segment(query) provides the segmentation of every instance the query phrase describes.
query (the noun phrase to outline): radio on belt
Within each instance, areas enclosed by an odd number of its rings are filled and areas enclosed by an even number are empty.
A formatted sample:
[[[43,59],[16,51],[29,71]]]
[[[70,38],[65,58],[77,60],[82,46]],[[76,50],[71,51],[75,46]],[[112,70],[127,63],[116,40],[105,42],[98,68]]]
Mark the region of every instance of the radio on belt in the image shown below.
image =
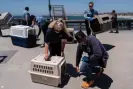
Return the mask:
[[[44,54],[41,54],[32,60],[31,61],[30,71],[29,72],[31,76],[32,81],[34,82],[48,85],[54,86],[58,87],[57,86],[62,84],[63,80],[64,76],[65,78],[66,72],[66,62],[64,58],[65,57],[56,56],[52,56],[50,60],[51,61],[45,61],[44,56]]]

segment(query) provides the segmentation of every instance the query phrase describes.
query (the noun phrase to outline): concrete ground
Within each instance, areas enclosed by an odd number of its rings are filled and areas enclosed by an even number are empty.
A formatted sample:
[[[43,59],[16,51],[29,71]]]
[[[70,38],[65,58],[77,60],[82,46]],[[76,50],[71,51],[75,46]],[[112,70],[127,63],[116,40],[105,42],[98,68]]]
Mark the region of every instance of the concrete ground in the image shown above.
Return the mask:
[[[107,32],[97,35],[97,37],[104,45],[105,43],[107,48],[107,45],[109,50],[108,52],[110,56],[107,67],[104,72],[104,73],[96,82],[95,86],[89,89],[133,89],[133,38],[133,31],[131,30],[121,30],[119,34],[111,33],[111,34]],[[29,75],[28,71],[30,67],[30,61],[35,57],[41,53],[44,53],[44,48],[37,47],[29,49],[24,48],[15,46],[11,44],[11,39],[7,37],[0,37],[0,50],[18,50],[18,52],[5,64],[0,64],[0,89],[59,89],[56,87],[54,87],[41,84],[33,83],[31,80],[30,73]],[[77,45],[75,44],[68,44],[65,49],[66,60],[70,65],[72,64],[75,68],[75,54]],[[73,74],[72,76],[68,82],[63,88],[64,89],[82,89],[80,86],[82,82],[82,78],[84,77],[75,77]],[[8,30],[4,30],[3,32],[5,35],[8,34],[9,31]],[[43,41],[42,37],[41,35],[41,40],[37,43],[42,43]],[[72,70],[72,66],[70,67],[71,71],[74,72],[74,70]],[[110,49],[111,45],[114,48]]]

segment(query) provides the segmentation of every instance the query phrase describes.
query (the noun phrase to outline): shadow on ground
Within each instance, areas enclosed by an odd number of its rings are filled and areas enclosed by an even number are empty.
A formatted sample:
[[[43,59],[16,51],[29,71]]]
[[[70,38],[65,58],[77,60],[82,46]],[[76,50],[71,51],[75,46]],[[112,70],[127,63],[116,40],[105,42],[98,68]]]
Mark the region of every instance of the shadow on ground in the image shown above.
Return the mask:
[[[101,89],[109,89],[111,85],[113,82],[113,80],[107,75],[103,73],[97,80],[96,78],[95,84],[91,87],[95,87],[95,86]]]
[[[8,56],[0,56],[0,63],[2,63],[7,57]]]
[[[10,37],[10,35],[2,35],[2,37],[6,37],[4,38]]]
[[[58,86],[60,87],[58,88],[64,88],[65,85],[67,85],[71,77],[78,77],[78,75],[76,71],[76,67],[75,69],[72,64],[67,63],[66,66],[67,70],[66,68],[66,75],[64,79],[62,84]]]
[[[35,47],[37,47],[41,46],[41,44],[36,44]]]
[[[66,64],[67,68],[67,72],[69,76],[70,74],[70,77],[75,77],[75,78],[79,76],[77,72],[75,66],[74,68],[72,64]]]
[[[91,87],[97,87],[101,89],[109,89],[113,81],[109,76],[103,73],[102,75],[101,73],[101,76],[95,80],[95,84]],[[58,88],[64,88],[65,85],[67,85],[71,77],[74,77],[75,78],[79,76],[77,72],[76,73],[76,68],[74,68],[72,64],[66,64],[67,68],[67,75],[66,75],[64,80],[62,84],[58,86],[60,87]],[[86,80],[86,78],[82,79],[85,80]],[[68,70],[69,70],[69,71],[68,72]]]
[[[103,44],[104,48],[105,46],[106,51],[108,51],[114,48],[116,46],[108,44]]]
[[[67,85],[70,79],[70,76],[68,75],[66,75],[64,79],[61,81],[63,81],[61,85],[57,86],[60,88],[64,88],[65,85]]]
[[[27,48],[29,48],[30,49],[38,47],[42,46],[40,45],[42,44],[37,44],[35,45]]]

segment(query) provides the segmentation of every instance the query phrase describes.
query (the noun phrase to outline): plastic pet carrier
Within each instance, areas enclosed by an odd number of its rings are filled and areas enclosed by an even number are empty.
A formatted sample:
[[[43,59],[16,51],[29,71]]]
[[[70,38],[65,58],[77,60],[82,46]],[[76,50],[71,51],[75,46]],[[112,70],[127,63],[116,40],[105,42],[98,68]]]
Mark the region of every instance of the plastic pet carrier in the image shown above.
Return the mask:
[[[41,54],[32,60],[31,61],[30,71],[29,72],[31,76],[32,81],[34,82],[48,85],[55,86],[57,87],[58,85],[62,84],[64,76],[65,76],[66,72],[66,62],[64,58],[65,57],[53,56],[51,57],[49,61],[45,61],[44,56],[44,54]]]
[[[19,46],[27,48],[35,47],[36,45],[36,38],[35,29],[31,27],[27,26],[19,25],[15,25],[17,26],[13,26],[9,29],[11,30],[10,34],[13,45]]]
[[[90,26],[94,34],[96,34],[107,31],[112,29],[112,21],[110,17],[110,15],[106,14],[102,14],[104,15],[100,15],[96,16],[96,19],[90,22]]]

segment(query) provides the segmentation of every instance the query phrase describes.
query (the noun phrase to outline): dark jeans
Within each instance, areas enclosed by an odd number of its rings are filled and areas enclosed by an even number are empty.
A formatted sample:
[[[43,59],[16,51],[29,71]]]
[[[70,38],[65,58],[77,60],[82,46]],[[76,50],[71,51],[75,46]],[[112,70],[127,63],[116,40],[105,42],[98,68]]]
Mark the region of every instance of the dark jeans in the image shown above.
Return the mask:
[[[88,20],[86,18],[85,21],[86,31],[87,35],[90,35],[91,33],[91,31],[89,27]]]
[[[0,28],[0,36],[2,36],[2,32]]]
[[[26,20],[23,20],[22,25],[24,25],[31,26],[32,23],[31,20],[28,20],[28,25],[27,24]]]
[[[117,21],[112,21],[112,28],[116,30],[117,33],[118,31]],[[112,31],[112,30],[111,29],[111,31]]]
[[[50,44],[49,46],[50,56],[61,56],[61,43],[57,43],[59,44]]]
[[[37,35],[37,39],[40,35],[42,30],[42,26],[41,28],[39,24],[38,26],[39,27],[39,31]]]
[[[96,78],[96,76],[91,73],[98,73],[100,71],[100,67],[98,66],[92,66],[90,63],[82,61],[82,63],[80,67],[80,71],[81,75],[87,76],[86,77],[86,81],[89,82],[91,80],[95,80]]]
[[[37,37],[39,37],[41,33],[42,31],[43,33],[44,38],[45,38],[48,27],[43,26],[39,26],[39,31]]]
[[[86,31],[87,35],[91,35],[92,32],[92,35],[96,36],[96,34],[95,34],[90,30],[93,29],[91,30],[95,30],[92,28],[94,28],[97,26],[94,22],[96,21],[91,21],[90,26],[89,28],[89,24],[88,19],[85,19],[85,21]],[[90,28],[91,26],[91,29]],[[96,28],[96,29],[97,29],[98,28]]]

